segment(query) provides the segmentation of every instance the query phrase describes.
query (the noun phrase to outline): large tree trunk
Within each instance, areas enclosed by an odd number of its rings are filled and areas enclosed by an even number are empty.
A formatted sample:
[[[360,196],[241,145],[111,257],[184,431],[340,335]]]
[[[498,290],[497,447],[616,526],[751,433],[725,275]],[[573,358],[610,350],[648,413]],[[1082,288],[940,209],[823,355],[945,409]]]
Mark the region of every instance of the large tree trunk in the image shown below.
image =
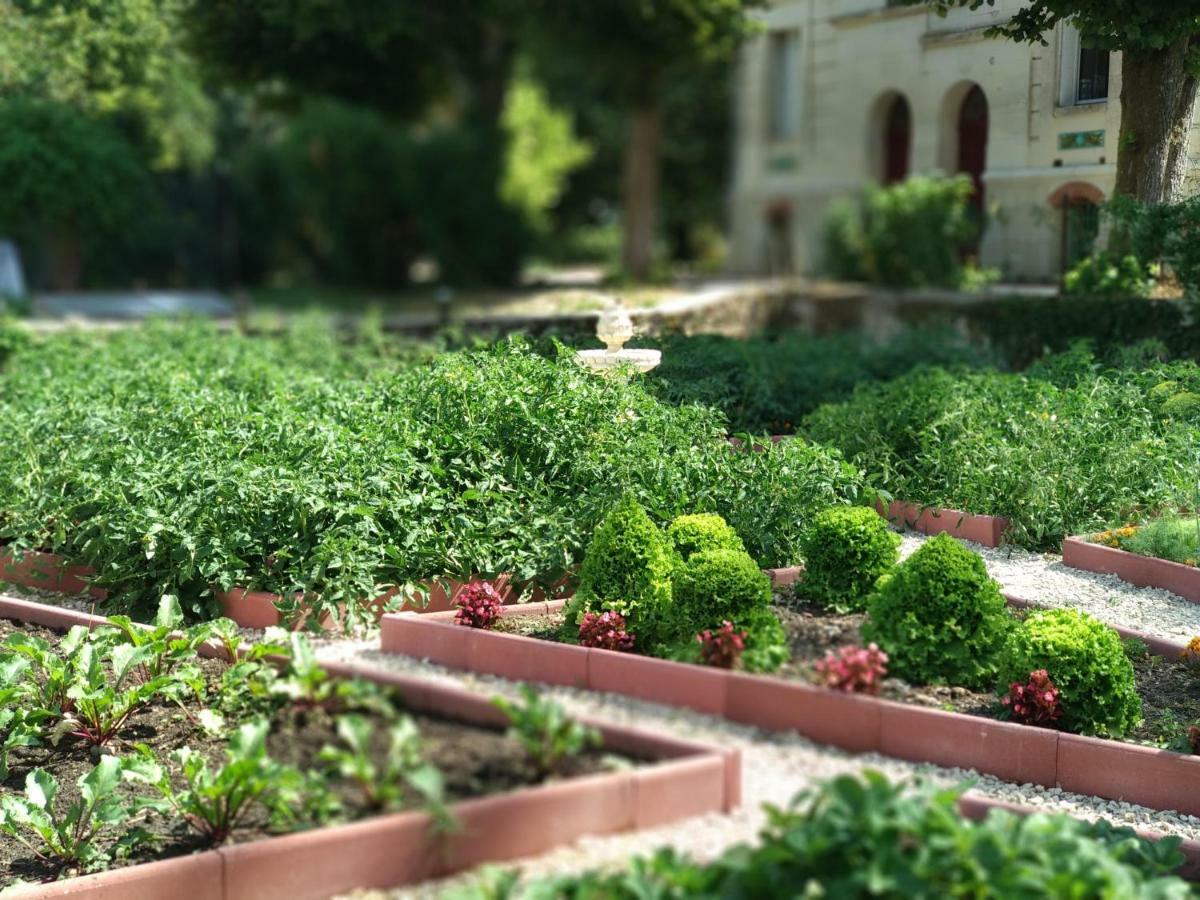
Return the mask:
[[[1188,65],[1190,39],[1184,39],[1168,46],[1159,52],[1142,54],[1124,53],[1122,63],[1122,112],[1118,151],[1116,193],[1132,197],[1146,203],[1170,202],[1179,196],[1186,170],[1191,124],[1197,97],[1197,78]]]
[[[623,184],[623,231],[622,264],[627,274],[638,280],[646,280],[651,270],[655,229],[655,217],[658,201],[663,119],[662,101],[656,96],[651,100],[639,105],[632,111],[626,145]]]

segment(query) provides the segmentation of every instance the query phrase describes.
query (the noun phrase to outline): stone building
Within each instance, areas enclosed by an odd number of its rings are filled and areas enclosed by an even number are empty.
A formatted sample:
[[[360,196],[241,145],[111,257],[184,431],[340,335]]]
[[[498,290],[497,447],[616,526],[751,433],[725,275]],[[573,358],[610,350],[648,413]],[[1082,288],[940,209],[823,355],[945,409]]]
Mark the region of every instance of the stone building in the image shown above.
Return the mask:
[[[896,182],[911,173],[967,172],[977,184],[976,201],[988,214],[979,254],[982,265],[998,268],[1006,280],[1050,282],[1088,250],[1098,225],[1097,206],[1113,189],[1120,118],[1120,55],[1083,47],[1076,29],[1063,24],[1047,36],[1048,47],[985,37],[987,27],[1006,20],[1022,0],[997,0],[994,7],[955,10],[943,19],[923,6],[899,6],[888,0],[776,0],[760,14],[765,29],[743,48],[736,93],[736,146],[732,196],[731,263],[739,273],[819,269],[822,223],[830,200],[856,193],[866,182]],[[1193,170],[1200,173],[1200,139],[1193,128]]]

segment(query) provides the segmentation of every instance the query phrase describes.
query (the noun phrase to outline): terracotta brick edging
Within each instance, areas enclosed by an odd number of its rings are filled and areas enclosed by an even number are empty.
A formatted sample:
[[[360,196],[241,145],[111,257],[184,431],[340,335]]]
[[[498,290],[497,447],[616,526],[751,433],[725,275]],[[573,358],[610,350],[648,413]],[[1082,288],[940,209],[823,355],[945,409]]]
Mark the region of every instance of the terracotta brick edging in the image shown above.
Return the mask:
[[[586,836],[652,828],[700,815],[735,810],[741,803],[741,752],[584,717],[580,721],[602,732],[606,748],[649,761],[636,768],[565,780],[454,804],[451,810],[459,827],[449,832],[440,831],[434,818],[425,812],[404,812],[242,844],[14,891],[11,896],[28,900],[71,896],[80,900],[149,900],[184,895],[202,900],[316,900],[357,889],[393,887],[448,875],[485,862],[500,862],[543,852]],[[334,677],[361,677],[399,689],[408,708],[493,727],[505,724],[503,714],[486,699],[462,688],[357,664],[331,663],[324,666]]]
[[[957,804],[959,814],[965,818],[977,821],[984,819],[994,810],[1000,810],[1022,817],[1040,813],[1053,813],[1054,810],[1041,809],[1030,806],[996,800],[974,791],[969,790],[959,797]],[[1179,850],[1184,856],[1184,862],[1175,872],[1179,876],[1192,881],[1200,881],[1200,841],[1193,839],[1184,839],[1180,845]],[[1155,841],[1163,839],[1167,835],[1150,829],[1134,828],[1135,833],[1148,840]]]
[[[1008,518],[985,515],[977,515],[957,510],[892,500],[886,509],[881,502],[876,504],[876,511],[891,523],[898,524],[923,534],[932,535],[947,533],[956,538],[977,543],[989,548],[999,547],[1010,524]]]
[[[444,615],[399,614],[382,617],[381,650],[430,660],[443,665],[516,680],[541,682],[607,692],[689,709],[767,730],[794,731],[816,742],[858,753],[878,752],[898,759],[971,769],[1019,784],[1031,783],[1200,816],[1200,758],[1115,741],[1083,737],[996,720],[835,691],[770,676],[746,674],[457,626]],[[505,610],[505,615],[538,615],[554,611],[556,604],[544,604],[541,609]]]
[[[1063,565],[1092,572],[1113,575],[1133,585],[1165,589],[1194,603],[1200,603],[1200,568],[1106,546],[1089,541],[1086,536],[1066,537],[1061,545]]]

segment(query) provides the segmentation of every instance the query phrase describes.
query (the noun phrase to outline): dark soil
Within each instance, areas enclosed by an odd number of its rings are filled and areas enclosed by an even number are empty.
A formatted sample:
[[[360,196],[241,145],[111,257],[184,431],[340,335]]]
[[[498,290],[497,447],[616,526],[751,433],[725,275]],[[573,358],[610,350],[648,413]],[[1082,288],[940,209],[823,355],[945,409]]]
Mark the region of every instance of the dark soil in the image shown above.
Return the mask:
[[[1200,667],[1144,653],[1132,658],[1139,694],[1143,700],[1144,723],[1125,740],[1188,752],[1185,735],[1188,724],[1200,723]],[[820,683],[813,666],[828,653],[846,645],[862,645],[859,629],[866,618],[866,614],[838,614],[790,597],[779,597],[774,610],[788,635],[792,657],[773,675],[792,680]],[[976,691],[956,686],[917,686],[892,678],[883,680],[879,694],[881,698],[995,719],[1002,710],[997,693]],[[562,642],[564,617],[558,612],[550,616],[512,617],[500,620],[497,630]]]
[[[448,802],[484,796],[536,784],[540,779],[528,764],[520,746],[501,731],[422,713],[407,712],[420,731],[426,756],[443,774]],[[225,739],[211,737],[190,719],[198,705],[186,712],[172,703],[155,704],[135,714],[105,752],[119,756],[133,752],[135,744],[147,744],[164,763],[172,751],[187,746],[218,763],[224,760]],[[274,715],[268,745],[271,757],[306,772],[318,768],[317,753],[327,744],[337,744],[334,714],[324,709],[288,709]],[[23,793],[27,772],[41,766],[59,781],[58,808],[64,808],[80,796],[76,781],[90,770],[97,757],[84,745],[69,738],[57,747],[19,748],[10,753],[10,776],[0,787],[0,793]],[[114,867],[207,849],[186,824],[147,811],[129,824],[142,826],[156,838],[152,844],[136,851],[130,860],[113,862]],[[43,881],[78,873],[62,872],[53,864],[41,860],[13,838],[0,833],[0,890],[15,881]],[[560,778],[591,774],[629,765],[631,761],[595,749],[567,761],[555,777]],[[336,781],[331,784],[349,820],[375,814],[352,782]],[[233,842],[245,842],[278,833],[262,815],[245,823],[233,836]],[[0,619],[0,644],[17,631],[54,641],[60,636],[55,631]],[[378,723],[374,752],[380,761],[386,751],[386,716],[357,708],[355,712]],[[227,664],[215,660],[198,661],[212,687]],[[146,786],[125,785],[120,789],[130,797],[152,793]],[[396,709],[405,712],[401,696],[388,694]],[[296,829],[318,823],[297,822]]]

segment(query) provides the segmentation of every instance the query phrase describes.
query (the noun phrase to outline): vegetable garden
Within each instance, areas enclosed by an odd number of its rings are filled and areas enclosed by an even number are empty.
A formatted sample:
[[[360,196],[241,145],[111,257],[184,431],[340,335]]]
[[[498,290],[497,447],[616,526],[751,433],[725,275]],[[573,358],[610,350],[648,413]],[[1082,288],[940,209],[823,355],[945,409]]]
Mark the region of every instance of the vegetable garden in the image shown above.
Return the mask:
[[[0,408],[11,434],[0,446],[0,539],[10,560],[45,552],[83,573],[101,621],[46,593],[26,605],[0,600],[0,885],[127,870],[215,853],[224,867],[297,831],[341,841],[339,827],[400,828],[392,814],[443,847],[338,883],[338,890],[402,883],[540,850],[591,831],[613,833],[735,807],[742,783],[738,751],[581,720],[527,681],[632,696],[851,750],[973,770],[992,778],[1140,804],[1169,816],[1200,816],[1194,793],[1169,788],[1200,779],[1200,642],[1138,641],[1097,613],[1015,597],[972,546],[943,533],[911,548],[873,507],[893,499],[1008,518],[1008,546],[1044,549],[1073,534],[1194,565],[1193,467],[1200,368],[1136,354],[1101,362],[1080,345],[1017,373],[987,369],[988,350],[950,343],[936,367],[903,365],[904,334],[870,362],[866,342],[789,338],[734,346],[706,338],[663,341],[677,368],[631,382],[586,372],[563,344],[512,339],[460,348],[408,343],[370,332],[349,338],[310,322],[272,336],[243,336],[196,323],[157,324],[105,333],[0,331]],[[976,825],[958,818],[1008,807],[988,794],[912,791],[869,773],[812,786],[794,807],[773,811],[757,847],[732,849],[705,863],[666,851],[628,869],[539,882],[487,875],[466,896],[755,896],[769,882],[842,887],[848,895],[1003,896],[1015,866],[1051,895],[1190,896],[1172,871],[1200,872],[1200,835],[994,813]],[[610,811],[510,845],[484,836],[487,809],[589,809],[579,790]],[[387,671],[396,653],[519,682],[494,701]],[[287,625],[336,630],[316,644],[300,630],[250,631],[220,617],[222,594],[243,589],[276,594]],[[779,425],[797,425],[794,438],[730,445],[730,431]],[[689,375],[724,353],[744,363],[706,383]],[[420,612],[436,582],[451,585],[448,612]],[[354,631],[385,652],[358,657],[337,631]],[[814,364],[852,350],[844,369],[814,381]],[[817,347],[809,366],[771,365]]]

